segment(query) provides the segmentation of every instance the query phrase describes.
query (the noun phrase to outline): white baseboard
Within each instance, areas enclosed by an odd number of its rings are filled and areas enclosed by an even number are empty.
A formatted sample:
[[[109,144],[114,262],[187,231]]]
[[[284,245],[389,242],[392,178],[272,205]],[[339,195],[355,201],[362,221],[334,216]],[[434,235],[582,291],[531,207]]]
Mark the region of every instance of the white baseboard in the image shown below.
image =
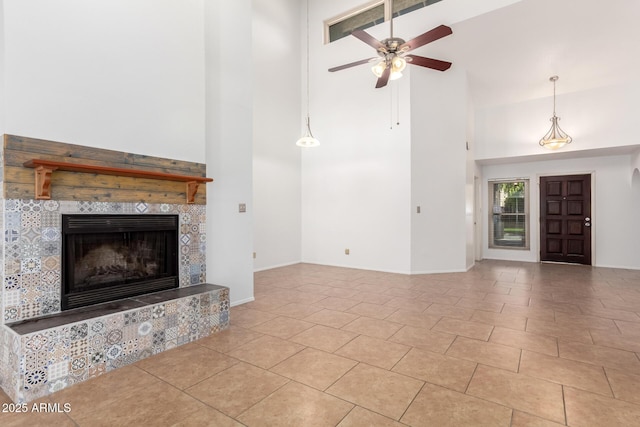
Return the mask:
[[[292,262],[276,265],[265,267],[260,268],[252,270],[255,272],[259,272],[262,271],[269,270],[277,268],[285,267],[302,263],[302,261],[295,261],[293,262]]]
[[[234,301],[230,302],[230,306],[233,307],[239,305],[240,305],[254,301],[255,301],[255,298],[253,297],[249,297],[251,298],[242,299],[244,300]]]

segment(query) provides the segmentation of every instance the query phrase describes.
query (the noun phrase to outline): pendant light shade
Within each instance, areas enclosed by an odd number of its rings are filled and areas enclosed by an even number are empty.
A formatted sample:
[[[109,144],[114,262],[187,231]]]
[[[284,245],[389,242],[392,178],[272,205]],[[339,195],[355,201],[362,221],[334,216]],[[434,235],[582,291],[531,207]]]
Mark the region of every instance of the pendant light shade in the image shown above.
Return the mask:
[[[306,131],[305,135],[300,138],[296,143],[297,146],[302,147],[316,147],[320,145],[319,140],[315,138],[312,134],[310,127],[310,121],[309,116],[307,116],[306,125]]]
[[[310,106],[309,108],[310,100],[310,81],[309,77],[310,73],[309,44],[309,1],[307,0],[306,5],[306,103],[307,107],[306,124],[306,132],[301,138],[297,140],[296,145],[300,147],[306,147],[308,148],[320,146],[319,140],[313,136],[310,126]]]
[[[559,119],[556,115],[555,107],[556,95],[556,91],[555,86],[559,76],[552,76],[549,80],[553,82],[554,87],[553,98],[553,115],[550,120],[552,123],[551,127],[539,142],[539,145],[554,150],[561,148],[572,142],[572,138],[565,132],[561,129],[558,123]]]

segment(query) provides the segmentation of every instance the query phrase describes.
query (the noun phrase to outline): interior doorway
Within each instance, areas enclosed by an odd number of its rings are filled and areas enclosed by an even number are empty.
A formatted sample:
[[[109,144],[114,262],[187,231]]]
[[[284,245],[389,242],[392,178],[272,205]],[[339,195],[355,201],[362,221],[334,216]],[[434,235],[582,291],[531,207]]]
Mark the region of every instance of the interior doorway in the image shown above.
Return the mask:
[[[578,175],[546,176],[540,177],[540,261],[564,262],[591,265],[592,261],[591,234],[592,223],[591,210],[591,174]]]

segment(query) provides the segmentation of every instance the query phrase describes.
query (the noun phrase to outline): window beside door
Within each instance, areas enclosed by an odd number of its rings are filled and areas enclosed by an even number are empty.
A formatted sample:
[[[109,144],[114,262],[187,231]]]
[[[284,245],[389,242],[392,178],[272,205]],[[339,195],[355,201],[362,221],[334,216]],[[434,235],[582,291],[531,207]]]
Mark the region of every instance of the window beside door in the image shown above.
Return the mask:
[[[489,217],[489,247],[504,249],[529,249],[529,179],[518,179],[516,180],[489,180],[489,204],[492,208]]]

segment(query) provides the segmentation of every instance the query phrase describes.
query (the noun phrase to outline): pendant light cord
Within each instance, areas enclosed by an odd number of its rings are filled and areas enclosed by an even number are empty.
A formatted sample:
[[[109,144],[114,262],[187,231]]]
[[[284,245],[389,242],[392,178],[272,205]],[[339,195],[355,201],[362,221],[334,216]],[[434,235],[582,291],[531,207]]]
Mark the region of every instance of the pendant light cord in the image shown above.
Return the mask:
[[[307,0],[306,5],[306,83],[307,87],[306,93],[307,97],[306,101],[307,105],[307,127],[310,131],[309,116],[310,118],[310,84],[309,80],[310,68],[310,59],[309,50],[310,46],[309,37],[309,0]]]
[[[306,0],[306,98],[306,131],[303,137],[296,142],[296,145],[302,147],[317,147],[320,143],[312,134],[310,126],[310,37],[309,24],[310,20],[309,5],[309,0]]]
[[[558,79],[558,76],[551,76],[549,80],[553,82],[553,115],[555,118],[556,114],[556,83]]]
[[[557,79],[556,77],[553,81],[553,85],[554,89],[553,94],[553,115],[555,118],[556,114],[556,83]]]

